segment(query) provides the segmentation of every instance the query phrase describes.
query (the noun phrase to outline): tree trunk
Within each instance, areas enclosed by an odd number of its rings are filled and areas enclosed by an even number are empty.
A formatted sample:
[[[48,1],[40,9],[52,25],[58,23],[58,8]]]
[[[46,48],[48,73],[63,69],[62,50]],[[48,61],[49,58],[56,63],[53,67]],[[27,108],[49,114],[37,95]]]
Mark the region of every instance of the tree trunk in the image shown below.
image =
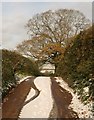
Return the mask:
[[[58,64],[55,64],[55,75],[57,71]]]

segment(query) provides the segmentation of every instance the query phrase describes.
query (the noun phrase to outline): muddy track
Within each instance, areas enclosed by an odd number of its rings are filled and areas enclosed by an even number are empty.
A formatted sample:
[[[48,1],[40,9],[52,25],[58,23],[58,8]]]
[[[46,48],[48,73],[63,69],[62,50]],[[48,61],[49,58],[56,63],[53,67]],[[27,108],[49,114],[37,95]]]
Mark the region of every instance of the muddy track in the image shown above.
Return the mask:
[[[25,101],[26,97],[29,92],[31,88],[31,85],[27,83],[29,82],[25,81],[24,81],[11,91],[11,93],[4,99],[2,107],[2,117],[5,118],[18,118],[20,112],[22,107],[23,107],[23,102]]]
[[[36,87],[34,83],[34,79],[36,78],[31,77],[30,79],[30,77],[25,80],[29,80],[28,81],[24,81],[19,84],[16,88],[12,89],[12,91],[10,91],[10,93],[4,98],[2,106],[2,118],[13,118],[18,119],[22,108],[23,108],[23,106],[27,104],[31,101],[35,99],[40,93],[40,92]],[[25,100],[27,96],[31,89],[32,88],[36,90],[34,91],[36,91],[34,96],[27,101],[25,103]]]
[[[71,93],[70,93],[64,89],[60,86],[59,85],[56,81],[56,78],[52,77],[51,78],[52,86],[51,84],[52,93],[54,100],[57,106],[57,113],[58,111],[57,116],[58,120],[64,118],[70,118],[68,119],[73,118],[78,118],[78,116],[73,110],[68,108],[72,100],[72,96]]]

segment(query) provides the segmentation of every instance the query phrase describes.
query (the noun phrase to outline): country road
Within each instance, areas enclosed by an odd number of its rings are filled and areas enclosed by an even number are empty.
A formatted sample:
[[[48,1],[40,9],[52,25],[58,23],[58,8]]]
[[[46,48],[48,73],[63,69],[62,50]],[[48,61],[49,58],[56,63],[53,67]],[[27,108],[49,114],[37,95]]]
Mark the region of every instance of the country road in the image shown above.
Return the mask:
[[[9,95],[7,95],[3,102],[2,107],[2,114],[3,118],[18,118],[16,119],[25,118],[50,118],[51,115],[51,118],[78,118],[78,114],[74,111],[73,110],[73,109],[69,107],[72,101],[73,96],[71,92],[69,92],[66,88],[66,82],[65,84],[65,88],[60,86],[59,82],[57,81],[60,81],[60,78],[56,77],[45,77],[41,76],[41,77],[34,78],[26,77],[26,79],[23,79],[19,85],[14,89],[11,91]],[[62,83],[62,78],[61,81]],[[55,108],[54,106],[55,104]]]

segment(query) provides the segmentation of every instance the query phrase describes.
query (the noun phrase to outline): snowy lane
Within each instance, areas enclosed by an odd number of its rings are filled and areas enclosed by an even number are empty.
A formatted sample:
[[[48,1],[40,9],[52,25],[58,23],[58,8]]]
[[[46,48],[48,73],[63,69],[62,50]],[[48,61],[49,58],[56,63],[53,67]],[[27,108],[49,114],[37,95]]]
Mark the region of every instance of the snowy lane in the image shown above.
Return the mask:
[[[21,111],[20,118],[48,118],[51,110],[53,106],[53,101],[51,91],[51,82],[50,77],[37,77],[34,81],[35,84],[38,89],[41,90],[41,91],[38,97],[29,103],[24,106]],[[27,95],[26,101],[32,97],[35,93],[36,92],[32,89],[31,89],[28,96]]]
[[[21,113],[19,117],[22,118],[49,118],[49,116],[51,112],[53,109],[53,103],[54,105],[53,98],[56,103],[57,101],[56,107],[57,105],[57,113],[61,113],[62,110],[61,118],[62,117],[70,117],[71,113],[77,113],[78,117],[81,118],[93,118],[92,115],[91,108],[91,104],[85,105],[78,99],[78,97],[76,93],[75,95],[73,89],[69,87],[67,83],[60,77],[52,77],[50,80],[50,77],[38,77],[34,80],[35,86],[36,84],[37,89],[41,91],[38,97],[31,101],[22,108]],[[35,91],[32,87],[31,89],[25,101],[25,102],[31,98],[35,95]],[[76,117],[75,115],[77,114],[74,114],[75,118]],[[67,110],[68,112],[64,112]],[[67,109],[66,108],[67,105]],[[28,83],[28,80],[27,81]]]

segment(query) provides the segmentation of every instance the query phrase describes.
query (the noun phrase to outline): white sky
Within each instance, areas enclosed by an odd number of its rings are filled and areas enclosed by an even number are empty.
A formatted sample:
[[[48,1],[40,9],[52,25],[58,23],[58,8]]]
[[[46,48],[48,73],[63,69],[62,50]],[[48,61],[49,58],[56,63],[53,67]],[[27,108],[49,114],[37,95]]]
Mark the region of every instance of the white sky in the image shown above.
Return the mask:
[[[37,13],[42,13],[40,12],[46,11],[50,9],[53,10],[61,8],[63,9],[64,8],[74,9],[79,10],[84,13],[85,16],[91,20],[92,20],[92,2],[89,2],[93,0],[79,0],[79,2],[74,2],[78,0],[71,0],[72,2],[68,2],[70,0],[63,0],[61,1],[63,2],[58,2],[61,0],[56,0],[58,1],[54,2],[50,0],[45,0],[46,2],[32,2],[29,0],[2,0],[2,3],[0,3],[0,17],[2,17],[2,19],[0,19],[0,27],[2,22],[2,31],[1,28],[0,30],[2,32],[2,36],[0,32],[0,38],[2,41],[3,48],[10,49],[15,49],[16,45],[20,43],[24,40],[28,38],[27,31],[24,27],[30,18]],[[36,0],[34,1],[38,1],[39,0]],[[51,2],[48,2],[46,1],[50,1]],[[35,0],[31,0],[33,1]],[[63,1],[67,1],[65,2]],[[2,6],[2,10],[1,8]],[[17,2],[18,1],[20,2]]]

